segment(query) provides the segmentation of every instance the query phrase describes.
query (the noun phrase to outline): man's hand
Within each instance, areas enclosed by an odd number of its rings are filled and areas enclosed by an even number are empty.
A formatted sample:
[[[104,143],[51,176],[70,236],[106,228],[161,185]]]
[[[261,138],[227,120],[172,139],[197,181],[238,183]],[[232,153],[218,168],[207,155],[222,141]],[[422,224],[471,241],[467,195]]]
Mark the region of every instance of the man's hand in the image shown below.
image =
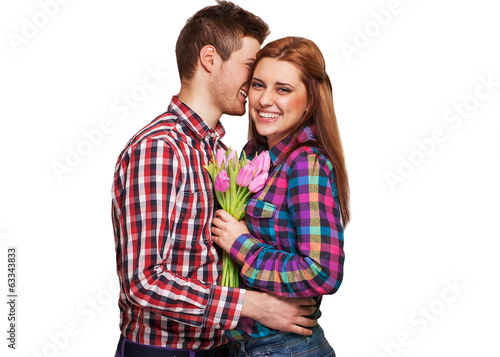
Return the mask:
[[[248,291],[247,289],[242,311],[242,316],[246,316],[258,321],[267,327],[287,332],[291,332],[302,335],[309,336],[312,334],[311,328],[317,324],[316,320],[306,317],[313,314],[316,309],[315,302],[312,298],[285,298],[266,292]]]

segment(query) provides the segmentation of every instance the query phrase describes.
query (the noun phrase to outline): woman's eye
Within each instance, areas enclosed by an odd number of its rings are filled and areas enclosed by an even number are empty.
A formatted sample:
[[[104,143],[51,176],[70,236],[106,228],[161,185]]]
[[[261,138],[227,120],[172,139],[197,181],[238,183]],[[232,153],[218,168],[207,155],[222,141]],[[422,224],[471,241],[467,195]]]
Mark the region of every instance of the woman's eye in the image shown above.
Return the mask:
[[[277,91],[279,92],[290,93],[291,91],[290,89],[286,88],[278,88]]]
[[[252,88],[258,89],[263,87],[260,83],[256,82],[252,82],[251,85]]]

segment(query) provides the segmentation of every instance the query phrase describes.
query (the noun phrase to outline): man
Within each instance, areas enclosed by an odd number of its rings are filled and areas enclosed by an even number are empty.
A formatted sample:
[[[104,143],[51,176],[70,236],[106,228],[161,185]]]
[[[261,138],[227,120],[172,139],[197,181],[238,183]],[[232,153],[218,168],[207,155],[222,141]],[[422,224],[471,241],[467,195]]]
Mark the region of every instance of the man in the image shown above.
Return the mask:
[[[244,115],[247,94],[249,71],[256,54],[269,32],[268,27],[261,19],[229,2],[218,1],[218,5],[206,7],[189,19],[179,36],[176,47],[176,53],[181,83],[180,95],[173,97],[167,112],[158,117],[134,136],[121,153],[115,169],[112,212],[115,237],[117,266],[121,289],[119,298],[121,336],[116,356],[182,356],[187,349],[189,357],[220,355],[224,341],[223,330],[234,328],[241,316],[250,317],[272,328],[308,335],[315,321],[305,318],[314,311],[314,299],[284,299],[268,293],[223,287],[217,284],[221,270],[221,251],[214,246],[209,234],[215,203],[212,183],[203,165],[208,163],[212,152],[223,145],[220,141],[225,132],[219,121],[222,114]]]

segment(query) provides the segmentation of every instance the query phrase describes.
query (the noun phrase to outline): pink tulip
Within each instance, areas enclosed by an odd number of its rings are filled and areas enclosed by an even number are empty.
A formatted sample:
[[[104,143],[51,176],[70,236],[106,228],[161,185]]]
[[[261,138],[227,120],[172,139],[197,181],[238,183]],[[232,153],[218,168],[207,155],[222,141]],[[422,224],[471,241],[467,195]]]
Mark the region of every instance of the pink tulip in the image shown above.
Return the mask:
[[[251,164],[252,165],[254,169],[255,175],[258,175],[262,173],[267,172],[269,171],[270,163],[270,158],[268,150],[260,153],[257,157],[255,157]]]
[[[216,155],[216,161],[219,169],[225,166],[226,151],[223,149],[221,148],[217,150]]]
[[[248,186],[249,192],[250,190],[253,194],[261,190],[264,186],[267,181],[268,177],[268,173],[266,172],[262,172],[264,173],[261,173],[255,177],[253,179]]]
[[[228,166],[232,159],[233,163],[233,167],[236,168],[237,159],[237,155],[236,152],[237,151],[231,150],[227,158],[226,159],[226,167]]]
[[[214,184],[215,190],[225,193],[224,192],[228,191],[230,184],[229,176],[225,170],[223,170],[218,173]]]
[[[264,156],[263,171],[264,172],[269,172],[269,171],[271,164],[271,159],[269,153],[269,151],[265,151],[260,154]]]
[[[252,180],[253,174],[253,168],[251,165],[247,164],[240,169],[236,178],[236,183],[241,187],[247,187]]]
[[[250,165],[253,169],[255,176],[256,176],[262,173],[263,171],[264,157],[259,155],[253,159]]]

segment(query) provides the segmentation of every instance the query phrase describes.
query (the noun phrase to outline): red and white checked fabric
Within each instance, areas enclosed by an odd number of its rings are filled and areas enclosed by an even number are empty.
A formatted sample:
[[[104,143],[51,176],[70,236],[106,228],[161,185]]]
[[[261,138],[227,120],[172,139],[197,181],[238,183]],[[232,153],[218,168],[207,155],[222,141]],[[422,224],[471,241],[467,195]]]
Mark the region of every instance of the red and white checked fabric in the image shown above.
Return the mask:
[[[120,327],[123,335],[130,340],[143,344],[188,349],[210,349],[223,343],[223,330],[234,328],[239,319],[245,294],[244,290],[222,287],[217,284],[221,271],[221,253],[211,240],[210,228],[215,208],[215,200],[212,181],[203,166],[208,163],[214,150],[224,146],[220,140],[224,135],[224,129],[220,124],[213,130],[194,112],[174,96],[166,113],[162,114],[135,135],[128,143],[120,155],[116,164],[112,194],[112,217],[114,229],[117,267],[120,283]]]

